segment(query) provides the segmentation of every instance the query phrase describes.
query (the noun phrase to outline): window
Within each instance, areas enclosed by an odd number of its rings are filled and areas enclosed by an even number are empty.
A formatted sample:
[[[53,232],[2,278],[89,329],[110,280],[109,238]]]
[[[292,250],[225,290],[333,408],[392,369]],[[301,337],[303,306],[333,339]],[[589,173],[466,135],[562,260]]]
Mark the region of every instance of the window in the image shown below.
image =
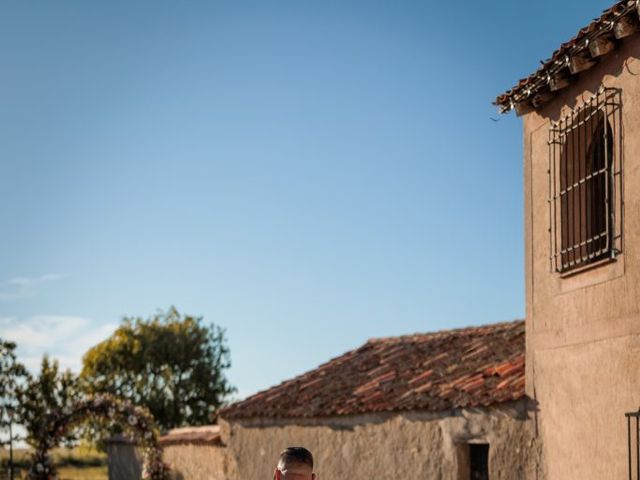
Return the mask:
[[[551,268],[557,272],[568,272],[605,259],[613,259],[621,250],[621,235],[620,216],[616,217],[616,207],[620,206],[621,139],[620,118],[620,90],[603,88],[583,105],[577,108],[569,115],[551,124],[549,144],[549,192]]]
[[[489,480],[489,443],[462,443],[457,445],[458,471],[457,480]]]

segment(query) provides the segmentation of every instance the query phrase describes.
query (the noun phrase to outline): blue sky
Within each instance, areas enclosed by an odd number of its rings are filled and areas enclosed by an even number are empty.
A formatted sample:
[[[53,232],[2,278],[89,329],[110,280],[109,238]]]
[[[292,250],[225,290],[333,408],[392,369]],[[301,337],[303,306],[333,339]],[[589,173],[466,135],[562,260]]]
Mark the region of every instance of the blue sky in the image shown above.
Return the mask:
[[[22,360],[33,368],[45,351],[77,371],[83,352],[113,331],[123,315],[147,315],[171,305],[226,328],[233,364],[228,376],[242,397],[309,369],[376,336],[385,336],[509,320],[524,316],[522,150],[521,123],[512,113],[496,122],[492,99],[516,82],[610,3],[605,1],[535,2],[327,1],[227,2],[205,1],[64,1],[30,2],[8,0],[0,3],[0,226],[0,336],[18,341]]]

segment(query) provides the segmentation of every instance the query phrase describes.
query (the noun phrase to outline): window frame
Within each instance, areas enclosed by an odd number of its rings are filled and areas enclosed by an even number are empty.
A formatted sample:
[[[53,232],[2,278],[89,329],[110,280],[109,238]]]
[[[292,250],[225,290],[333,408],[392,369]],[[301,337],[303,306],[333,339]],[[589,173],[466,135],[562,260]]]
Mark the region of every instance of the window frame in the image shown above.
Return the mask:
[[[614,260],[622,251],[622,160],[621,89],[601,87],[592,97],[573,109],[569,114],[550,124],[549,133],[549,166],[548,170],[549,192],[549,225],[550,271],[563,275],[570,275],[591,267]],[[591,161],[591,169],[587,169]]]

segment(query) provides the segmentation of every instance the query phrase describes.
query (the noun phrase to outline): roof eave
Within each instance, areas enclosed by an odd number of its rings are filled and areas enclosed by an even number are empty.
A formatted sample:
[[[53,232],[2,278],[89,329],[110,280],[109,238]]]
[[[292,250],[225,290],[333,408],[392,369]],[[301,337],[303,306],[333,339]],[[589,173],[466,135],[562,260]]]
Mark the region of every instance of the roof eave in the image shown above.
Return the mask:
[[[556,94],[570,85],[578,78],[579,74],[595,66],[599,59],[614,51],[621,40],[635,34],[640,28],[640,0],[624,0],[618,2],[590,24],[579,31],[575,37],[561,46],[534,74],[521,80],[516,86],[497,97],[493,103],[501,113],[507,113],[512,110],[519,116],[540,108],[556,96]]]

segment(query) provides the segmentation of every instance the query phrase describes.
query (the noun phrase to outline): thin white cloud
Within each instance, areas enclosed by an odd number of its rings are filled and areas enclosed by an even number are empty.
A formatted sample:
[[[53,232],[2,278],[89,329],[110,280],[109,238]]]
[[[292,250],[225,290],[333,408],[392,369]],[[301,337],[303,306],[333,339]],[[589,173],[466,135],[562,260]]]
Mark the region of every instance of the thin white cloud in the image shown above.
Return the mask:
[[[34,372],[38,371],[42,357],[45,353],[58,360],[62,368],[69,368],[77,373],[81,368],[82,357],[87,350],[111,335],[118,325],[114,323],[100,324],[84,317],[53,315],[41,315],[24,318],[10,317],[0,318],[0,338],[16,342],[18,358],[25,366]]]
[[[0,301],[8,301],[33,296],[38,288],[42,284],[62,279],[66,276],[65,275],[54,273],[50,273],[37,277],[15,277],[7,281],[0,285]]]

